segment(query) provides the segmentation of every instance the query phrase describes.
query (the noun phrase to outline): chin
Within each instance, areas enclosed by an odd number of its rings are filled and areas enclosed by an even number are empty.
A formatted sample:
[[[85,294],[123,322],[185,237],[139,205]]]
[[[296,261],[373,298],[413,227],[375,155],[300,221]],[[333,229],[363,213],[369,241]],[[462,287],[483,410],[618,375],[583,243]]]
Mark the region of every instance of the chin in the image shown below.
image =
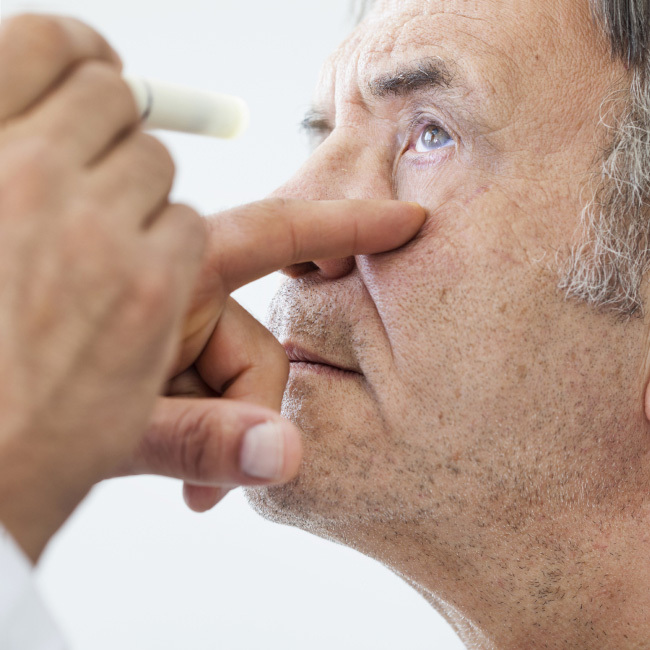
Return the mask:
[[[373,414],[353,395],[328,390],[323,386],[305,382],[290,381],[281,413],[296,424],[303,433],[303,459],[298,476],[289,483],[266,487],[245,488],[245,493],[249,503],[257,513],[274,522],[296,527],[335,542],[345,540],[351,525],[356,526],[375,520],[379,514],[386,515],[386,489],[380,489],[382,479],[391,473],[379,441],[381,424],[374,424]]]
[[[359,467],[367,467],[369,460],[359,457],[368,452],[368,445],[358,443],[365,438],[355,414],[360,411],[367,416],[366,409],[359,409],[359,396],[344,390],[326,378],[297,379],[292,377],[289,382],[282,409],[282,415],[296,424],[303,433],[303,459],[298,476],[287,484],[265,487],[245,488],[245,494],[250,504],[257,513],[274,522],[294,526],[325,537],[358,508],[359,484]]]
[[[251,507],[260,515],[273,522],[298,528],[320,536],[330,538],[332,531],[338,527],[350,507],[345,498],[345,487],[340,480],[336,478],[336,468],[318,468],[308,459],[311,455],[306,444],[305,457],[299,475],[290,482],[282,485],[259,487],[246,487],[244,492]],[[332,483],[339,485],[333,490]]]
[[[291,376],[283,403],[282,414],[297,425],[303,433],[303,461],[297,478],[285,485],[246,489],[246,495],[253,508],[265,518],[278,523],[294,526],[328,539],[347,541],[352,531],[359,532],[363,529],[421,518],[429,505],[422,494],[423,477],[435,477],[435,468],[428,465],[431,448],[430,438],[423,431],[416,431],[402,420],[401,427],[389,425],[369,398],[366,389],[355,384],[345,384],[320,377],[297,377]],[[427,485],[426,494],[432,493],[436,486]]]
[[[300,492],[300,477],[287,484],[267,487],[244,487],[244,493],[249,504],[257,514],[272,522],[295,527],[306,531],[315,532],[316,523],[315,510],[316,504]]]

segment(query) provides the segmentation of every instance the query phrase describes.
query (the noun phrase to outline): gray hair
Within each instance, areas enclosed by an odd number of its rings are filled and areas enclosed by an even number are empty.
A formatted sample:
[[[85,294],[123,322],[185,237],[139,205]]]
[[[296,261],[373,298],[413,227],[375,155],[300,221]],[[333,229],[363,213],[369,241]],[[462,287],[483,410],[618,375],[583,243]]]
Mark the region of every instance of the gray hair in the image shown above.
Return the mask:
[[[607,102],[623,102],[615,124],[607,125],[611,132],[611,137],[599,164],[593,196],[583,210],[581,243],[575,246],[569,254],[560,284],[567,297],[581,299],[596,307],[607,309],[625,317],[635,315],[642,316],[644,311],[642,292],[643,279],[650,268],[650,222],[648,218],[648,205],[650,201],[650,66],[648,51],[650,32],[650,8],[648,0],[591,0],[595,15],[609,38],[613,57],[622,60],[630,71],[630,83],[624,91],[614,92],[605,101],[603,113]]]
[[[615,105],[617,118],[614,124],[605,125],[611,133],[606,147],[598,154],[592,186],[592,196],[582,212],[580,242],[562,255],[560,289],[567,297],[582,300],[595,307],[608,310],[623,317],[642,316],[644,311],[642,292],[643,279],[650,268],[650,221],[648,213],[650,196],[650,0],[590,0],[594,17],[609,39],[613,58],[624,62],[631,74],[623,89],[615,90],[604,101],[602,114],[612,114],[611,105]],[[359,21],[368,11],[376,0],[354,0],[353,10]]]

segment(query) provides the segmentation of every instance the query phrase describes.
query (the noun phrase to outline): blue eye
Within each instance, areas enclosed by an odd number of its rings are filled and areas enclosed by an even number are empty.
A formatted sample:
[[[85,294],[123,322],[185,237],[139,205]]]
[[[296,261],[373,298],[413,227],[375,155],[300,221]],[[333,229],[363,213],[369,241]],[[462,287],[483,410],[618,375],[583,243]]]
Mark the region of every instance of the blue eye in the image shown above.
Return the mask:
[[[430,124],[423,130],[419,137],[415,146],[415,151],[419,153],[425,153],[446,147],[454,144],[454,142],[450,135],[439,126],[435,124]]]

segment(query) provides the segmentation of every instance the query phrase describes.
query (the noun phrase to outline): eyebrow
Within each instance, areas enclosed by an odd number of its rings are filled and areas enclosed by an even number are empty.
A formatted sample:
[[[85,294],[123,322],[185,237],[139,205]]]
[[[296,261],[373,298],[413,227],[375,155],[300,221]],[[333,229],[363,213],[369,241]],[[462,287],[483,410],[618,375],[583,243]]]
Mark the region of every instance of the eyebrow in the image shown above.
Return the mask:
[[[309,134],[313,135],[329,133],[333,130],[333,126],[324,111],[317,108],[309,109],[300,124],[300,130]]]
[[[411,66],[393,73],[380,76],[369,82],[368,87],[371,94],[376,97],[383,98],[389,96],[402,96],[412,94],[424,90],[434,89],[441,90],[448,90],[452,87],[454,79],[450,66],[441,58],[428,58],[419,61]]]
[[[372,97],[383,99],[390,97],[403,97],[429,90],[447,91],[453,89],[456,85],[456,78],[452,71],[449,63],[438,57],[432,57],[420,60],[394,72],[378,76],[367,84],[367,90]],[[333,126],[325,111],[318,108],[311,108],[300,124],[301,130],[311,134],[323,134],[333,131]]]

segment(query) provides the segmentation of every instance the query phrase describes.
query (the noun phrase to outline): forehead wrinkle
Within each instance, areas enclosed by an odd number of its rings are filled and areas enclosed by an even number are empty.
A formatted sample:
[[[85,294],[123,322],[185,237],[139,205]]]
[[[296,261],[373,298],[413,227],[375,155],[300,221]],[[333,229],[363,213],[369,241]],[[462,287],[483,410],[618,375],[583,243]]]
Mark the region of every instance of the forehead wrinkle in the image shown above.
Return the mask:
[[[493,22],[492,17],[486,18],[459,12],[446,12],[428,2],[425,11],[415,9],[418,3],[394,3],[395,11],[388,20],[371,26],[366,21],[350,34],[328,63],[329,73],[322,78],[317,105],[334,118],[335,109],[351,102],[367,109],[378,101],[366,89],[373,78],[393,72],[419,59],[442,58],[453,62],[454,76],[467,78],[466,86],[447,96],[464,116],[476,121],[481,132],[489,132],[499,128],[504,118],[511,117],[519,99],[522,62],[515,61],[510,46],[496,48],[483,37],[486,30],[484,25]],[[475,30],[470,26],[481,22]],[[513,32],[513,41],[520,38]]]
[[[461,28],[456,23],[467,20],[485,22],[485,20],[456,13],[452,14],[437,11],[424,15],[400,14],[397,24],[387,30],[383,24],[381,36],[367,26],[360,27],[366,31],[365,52],[361,53],[358,69],[362,87],[375,77],[403,68],[419,60],[436,59],[445,61],[457,84],[465,90],[471,90],[478,95],[487,94],[482,100],[494,96],[493,89],[505,77],[516,82],[517,71],[511,68],[512,60],[508,61],[507,75],[503,74],[503,61],[496,65],[495,49],[467,28]],[[475,43],[480,43],[480,47],[468,47],[466,43],[450,42],[449,35],[456,36],[461,35]],[[450,17],[453,21],[451,30],[446,29]]]
[[[364,20],[370,22],[378,22],[384,20],[387,16],[399,14],[413,16],[432,16],[438,14],[461,15],[471,18],[475,17],[481,19],[486,9],[486,5],[489,5],[490,17],[499,17],[509,10],[508,3],[501,0],[383,0],[373,2]]]
[[[476,13],[462,9],[471,9],[472,4],[438,0],[423,2],[402,2],[383,2],[378,5],[379,11],[371,13],[373,21],[361,27],[369,32],[385,32],[382,45],[373,49],[393,58],[405,53],[413,59],[413,49],[438,48],[443,50],[442,54],[459,62],[474,62],[476,50],[493,60],[499,58],[499,65],[486,70],[492,83],[498,82],[501,76],[510,86],[517,81],[513,75],[521,73],[526,61],[536,56],[539,44],[529,33],[527,23],[532,17],[517,13],[510,2],[485,2],[489,7],[489,14],[485,15],[486,6],[482,2]],[[540,7],[530,7],[536,23],[541,19],[550,26],[557,26],[558,17]],[[495,33],[510,33],[507,38],[491,38]],[[470,45],[458,41],[459,36],[472,40]],[[468,70],[468,78],[472,77],[473,70]],[[387,34],[391,38],[386,42]],[[495,53],[495,44],[499,51]]]

